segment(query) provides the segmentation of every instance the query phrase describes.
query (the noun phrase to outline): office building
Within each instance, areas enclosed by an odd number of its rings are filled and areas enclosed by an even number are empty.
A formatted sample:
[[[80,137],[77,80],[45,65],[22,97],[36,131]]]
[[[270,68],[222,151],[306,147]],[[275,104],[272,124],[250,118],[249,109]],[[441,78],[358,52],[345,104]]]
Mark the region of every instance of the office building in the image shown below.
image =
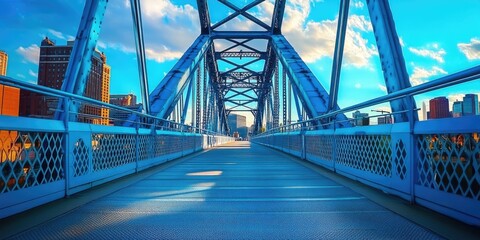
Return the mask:
[[[248,133],[248,128],[244,128],[246,127],[246,116],[235,114],[230,113],[228,116],[228,125],[230,129],[230,134],[233,134],[234,132],[238,132],[242,138],[246,138]]]
[[[38,85],[45,86],[56,89],[61,89],[64,80],[74,43],[74,41],[68,41],[66,45],[58,46],[52,41],[46,37],[41,43],[39,64],[38,81]],[[87,97],[108,103],[109,99],[110,68],[107,64],[107,59],[105,55],[96,50],[92,55],[90,72],[87,81],[83,95]],[[44,96],[26,91],[22,91],[20,105],[20,115],[25,116],[33,116],[47,118],[52,118],[55,111],[58,106],[58,99],[53,97]],[[79,110],[78,121],[104,125],[108,125],[109,109],[85,104]]]
[[[3,85],[0,84],[0,115],[19,116],[19,103],[20,89],[12,87]],[[6,76],[8,63],[8,56],[6,52],[0,50],[0,75]]]
[[[431,99],[429,102],[430,109],[429,118],[430,119],[446,118],[450,117],[449,106],[449,100],[445,97],[436,97],[438,98]]]
[[[463,114],[463,102],[461,101],[456,100],[453,104],[452,109],[452,117],[461,117]]]
[[[352,114],[352,116],[354,120],[354,125],[357,126],[365,126],[369,125],[369,120],[368,113],[362,113],[358,110]]]
[[[463,106],[462,104],[463,110],[463,116],[479,115],[479,106],[478,95],[474,94],[466,94],[463,99]]]
[[[138,111],[142,104],[137,104],[137,100],[136,95],[132,94],[119,94],[115,95],[110,95],[110,103],[114,105],[123,107],[134,111]],[[129,112],[116,110],[111,108],[110,113],[110,118],[113,125],[117,126],[121,126],[124,124],[125,120],[127,120],[130,114]]]

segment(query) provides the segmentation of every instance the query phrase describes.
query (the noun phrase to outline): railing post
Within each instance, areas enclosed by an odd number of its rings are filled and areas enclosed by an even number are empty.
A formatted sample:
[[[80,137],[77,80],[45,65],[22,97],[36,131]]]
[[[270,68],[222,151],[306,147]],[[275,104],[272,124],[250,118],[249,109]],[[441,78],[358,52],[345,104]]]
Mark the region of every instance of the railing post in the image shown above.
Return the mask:
[[[334,115],[333,120],[333,132],[332,139],[332,169],[335,174],[336,172],[336,115]]]
[[[63,111],[65,111],[65,116],[62,120],[64,125],[64,138],[62,142],[63,142],[63,166],[64,170],[65,186],[65,196],[68,196],[68,190],[70,186],[70,180],[71,172],[70,165],[74,165],[69,162],[71,158],[69,158],[68,148],[70,143],[69,138],[69,130],[68,117],[68,113],[70,105],[70,100],[68,97],[64,97]]]
[[[302,160],[306,160],[306,142],[305,142],[306,124],[304,121],[303,123],[301,123],[300,135],[302,144],[301,153],[301,158]]]
[[[139,118],[136,119],[137,123],[135,128],[136,130],[136,138],[135,147],[136,145],[135,154],[135,173],[138,173],[139,157],[140,159],[139,148],[139,143],[140,139],[139,134]]]
[[[414,133],[415,121],[414,117],[415,105],[413,104],[410,108],[408,112],[409,116],[409,137],[410,155],[409,153],[410,161],[410,202],[411,204],[415,204],[415,179],[416,159],[416,155],[415,140]]]

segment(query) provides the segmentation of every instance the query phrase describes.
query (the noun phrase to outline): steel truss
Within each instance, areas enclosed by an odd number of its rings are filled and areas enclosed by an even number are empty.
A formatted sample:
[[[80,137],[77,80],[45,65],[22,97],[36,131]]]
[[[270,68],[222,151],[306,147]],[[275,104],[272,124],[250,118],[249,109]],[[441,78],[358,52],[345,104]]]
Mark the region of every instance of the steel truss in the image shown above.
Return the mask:
[[[147,86],[145,55],[139,0],[130,0],[131,4],[140,73],[140,83],[142,87],[143,111],[167,120],[173,113],[181,122],[186,120],[188,105],[192,101],[192,124],[199,128],[208,128],[215,131],[228,132],[229,128],[227,118],[230,113],[236,111],[250,111],[254,116],[254,132],[258,132],[265,124],[265,117],[272,121],[271,127],[279,127],[281,108],[283,125],[291,122],[292,93],[299,119],[315,118],[339,109],[337,103],[337,97],[348,12],[349,0],[342,0],[340,10],[332,74],[330,94],[325,90],[294,49],[281,33],[281,29],[285,8],[286,0],[276,0],[271,24],[267,24],[255,16],[247,12],[266,0],[254,0],[241,8],[227,0],[217,1],[233,11],[215,24],[211,24],[207,0],[197,0],[201,32],[199,36],[155,89],[146,97],[145,93],[149,92]],[[387,90],[391,93],[410,87],[408,76],[389,6],[387,1],[367,1],[384,73]],[[81,95],[85,89],[91,56],[97,41],[107,2],[106,0],[87,1],[79,28],[71,59],[62,90]],[[416,120],[417,116],[406,110],[415,108],[415,102],[412,96],[390,101],[393,113],[396,122]],[[221,27],[231,20],[241,16],[260,27],[261,31],[220,31]],[[319,121],[315,123],[320,128],[349,126],[349,123],[344,115],[337,115],[335,125]],[[65,109],[60,104],[59,109],[63,110],[56,113],[56,118],[67,119],[66,113],[71,112],[74,116],[78,111],[78,105],[70,105],[71,109]],[[231,44],[220,51],[216,51],[215,44],[219,39]],[[266,49],[256,46],[253,40],[262,40],[267,42]],[[132,115],[127,126],[139,120]],[[234,67],[230,69],[219,69],[226,64]],[[254,68],[263,62],[262,71]],[[280,69],[283,75],[280,80]]]

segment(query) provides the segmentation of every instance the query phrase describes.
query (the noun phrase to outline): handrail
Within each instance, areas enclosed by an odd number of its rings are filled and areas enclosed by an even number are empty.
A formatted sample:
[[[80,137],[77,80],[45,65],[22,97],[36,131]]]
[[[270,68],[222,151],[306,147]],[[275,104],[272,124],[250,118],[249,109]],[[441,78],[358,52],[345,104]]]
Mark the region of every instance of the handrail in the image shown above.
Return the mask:
[[[360,103],[324,114],[315,118],[310,119],[270,129],[267,131],[256,135],[259,136],[274,132],[280,129],[285,129],[293,127],[291,126],[301,125],[327,118],[335,117],[336,115],[341,114],[355,110],[373,106],[382,103],[405,97],[419,94],[431,91],[474,80],[480,78],[480,66],[477,66],[461,71],[412,87],[404,89]],[[394,112],[387,115],[395,114]]]
[[[181,128],[181,129],[186,128],[198,130],[199,132],[208,134],[217,135],[223,135],[216,132],[210,131],[212,130],[203,129],[188,125],[179,123],[143,113],[119,106],[86,97],[43,86],[22,81],[10,77],[4,76],[0,76],[0,83],[7,86],[14,87],[27,90],[41,94],[61,98],[70,98],[102,107],[105,107],[138,115],[140,117],[144,117],[159,121],[161,122],[175,125]]]

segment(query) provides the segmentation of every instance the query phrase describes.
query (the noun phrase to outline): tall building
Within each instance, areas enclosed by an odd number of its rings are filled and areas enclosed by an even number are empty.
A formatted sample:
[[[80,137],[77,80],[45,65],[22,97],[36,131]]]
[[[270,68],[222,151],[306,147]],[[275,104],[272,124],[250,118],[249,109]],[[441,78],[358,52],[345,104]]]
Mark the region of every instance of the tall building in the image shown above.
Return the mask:
[[[0,75],[5,76],[6,76],[8,60],[8,56],[6,52],[0,50]]]
[[[354,119],[354,125],[359,126],[365,126],[369,125],[369,122],[368,113],[362,113],[358,110],[352,114],[352,116]]]
[[[247,137],[248,129],[247,127],[246,129],[246,116],[236,114],[232,114],[232,113],[228,115],[228,124],[230,128],[230,134],[234,134],[232,133],[237,132],[240,134],[240,137],[245,138]]]
[[[461,101],[456,100],[453,104],[452,109],[452,117],[461,117],[463,114],[463,102]]]
[[[0,115],[19,116],[19,102],[20,90],[17,88],[6,86],[0,84]],[[0,50],[0,75],[5,76],[7,71],[8,61],[8,56],[6,52]]]
[[[479,115],[479,106],[478,95],[474,94],[466,94],[463,99],[463,116]]]
[[[431,99],[429,102],[430,110],[429,119],[446,118],[450,117],[449,108],[449,100],[445,97],[436,97],[438,98]]]
[[[68,41],[66,45],[58,46],[51,40],[46,37],[41,43],[39,64],[38,81],[38,85],[45,86],[56,89],[61,89],[67,69],[71,52],[75,41]],[[107,59],[105,55],[96,50],[92,55],[91,66],[84,93],[84,96],[108,103],[109,99],[110,71],[110,67],[106,64]],[[53,97],[42,96],[38,94],[26,91],[22,91],[20,105],[20,115],[25,116],[34,116],[48,118],[52,118],[55,111],[58,106],[58,99]],[[84,104],[79,110],[78,121],[97,124],[108,125],[109,109]]]

